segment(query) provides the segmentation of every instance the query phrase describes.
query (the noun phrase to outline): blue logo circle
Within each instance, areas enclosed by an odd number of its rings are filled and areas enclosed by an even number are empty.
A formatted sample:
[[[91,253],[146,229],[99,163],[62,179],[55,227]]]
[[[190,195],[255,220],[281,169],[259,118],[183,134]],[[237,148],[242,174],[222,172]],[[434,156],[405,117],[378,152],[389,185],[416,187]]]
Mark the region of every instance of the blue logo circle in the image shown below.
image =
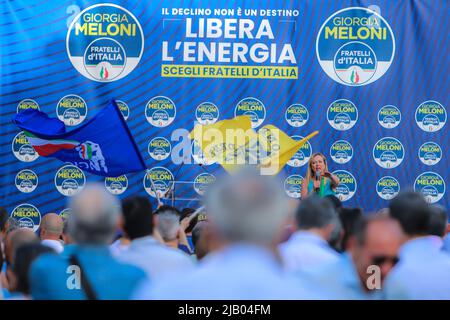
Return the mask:
[[[398,140],[392,137],[386,137],[381,139],[374,145],[373,152],[373,157],[375,161],[379,166],[383,168],[390,169],[394,168],[400,165],[404,158],[405,152],[402,143]]]
[[[128,180],[125,174],[120,176],[116,177],[106,177],[105,180],[105,187],[111,194],[118,195],[122,194],[127,190],[128,186]]]
[[[122,114],[125,120],[127,120],[128,119],[130,114],[130,110],[128,106],[125,102],[118,100],[116,102],[118,107]]]
[[[235,109],[234,116],[247,115],[251,117],[252,127],[253,128],[260,126],[264,122],[266,115],[266,109],[263,103],[259,100],[255,98],[251,97],[247,97],[238,102]]]
[[[67,126],[74,126],[78,125],[83,122],[87,115],[88,111],[87,105],[85,101],[78,95],[71,94],[65,96],[61,99],[59,101],[56,108],[57,117]]]
[[[65,165],[58,170],[55,175],[54,182],[56,187],[59,192],[65,196],[71,196],[75,195],[81,191],[85,187],[86,180],[85,176],[82,170],[75,166],[71,165]]]
[[[41,220],[41,214],[38,209],[34,206],[30,204],[24,203],[26,204],[21,204],[14,208],[10,215],[10,216],[18,221],[21,228],[31,228],[34,232],[38,230]]]
[[[219,116],[219,111],[218,107],[214,104],[210,102],[204,102],[197,106],[195,115],[197,120],[200,124],[205,125],[214,123],[218,120]]]
[[[385,200],[390,200],[394,198],[399,193],[400,189],[400,185],[398,181],[394,177],[390,176],[385,176],[378,180],[376,187],[376,190],[379,197]]]
[[[391,129],[397,127],[401,120],[401,113],[399,109],[395,106],[391,105],[386,105],[381,108],[378,113],[378,121],[381,126],[387,129]]]
[[[153,159],[156,160],[160,161],[165,159],[169,157],[171,153],[171,143],[166,139],[162,137],[156,137],[149,142],[148,148],[148,152]]]
[[[330,104],[327,110],[327,119],[329,123],[333,128],[337,130],[344,131],[351,129],[356,123],[358,119],[358,111],[354,103],[348,100],[344,99],[338,99]]]
[[[31,99],[24,99],[20,101],[17,107],[17,108],[16,112],[18,113],[25,110],[29,109],[40,110],[38,103],[35,100]]]
[[[351,144],[347,141],[343,140],[339,140],[335,142],[334,142],[330,148],[330,155],[333,161],[340,164],[344,164],[349,162],[352,159],[353,155],[353,148]]]
[[[165,127],[171,124],[174,120],[176,116],[176,107],[173,101],[167,97],[163,96],[156,96],[149,100],[145,108],[145,114],[147,121],[151,124],[156,127]]]
[[[419,149],[418,155],[421,162],[427,165],[431,166],[436,164],[441,160],[442,156],[442,150],[440,146],[436,143],[432,142],[427,142],[423,144],[422,144]]]
[[[194,189],[196,193],[202,196],[204,195],[208,187],[216,181],[216,177],[213,175],[209,173],[200,173],[194,180]]]
[[[424,172],[417,177],[414,183],[414,191],[422,193],[426,200],[430,203],[435,203],[442,199],[445,193],[446,189],[445,181],[439,174],[432,172]]]
[[[149,195],[155,198],[159,197],[160,199],[166,197],[166,195],[173,186],[174,181],[174,177],[171,171],[163,167],[154,167],[146,172],[143,180],[143,184],[146,191]]]
[[[340,184],[336,187],[336,196],[343,202],[348,200],[352,198],[356,192],[357,188],[357,183],[355,178],[350,172],[343,170],[338,170],[333,172],[333,174],[337,176],[340,180]]]
[[[423,131],[428,132],[435,132],[441,129],[445,124],[447,120],[447,114],[445,109],[442,104],[436,101],[430,100],[424,102],[420,104],[418,108],[416,109],[415,118],[417,124]]]
[[[312,149],[311,145],[308,140],[294,155],[287,163],[289,166],[294,167],[300,167],[308,163],[309,160],[312,154]],[[305,137],[295,135],[291,137],[291,138],[298,141],[304,138]]]
[[[301,127],[306,124],[309,118],[309,113],[307,108],[301,104],[293,104],[286,109],[285,118],[288,124],[293,127]]]
[[[31,145],[28,140],[23,131],[17,134],[14,138],[12,142],[12,151],[16,158],[21,161],[24,162],[31,162],[39,158],[39,155]]]
[[[304,178],[301,175],[295,174],[287,177],[284,182],[284,189],[287,195],[292,198],[297,198],[297,199],[301,197],[302,183]]]
[[[34,171],[27,169],[23,170],[22,170],[18,173],[17,174],[15,178],[15,184],[18,190],[24,193],[28,193],[32,192],[37,188],[38,184],[38,177]]]

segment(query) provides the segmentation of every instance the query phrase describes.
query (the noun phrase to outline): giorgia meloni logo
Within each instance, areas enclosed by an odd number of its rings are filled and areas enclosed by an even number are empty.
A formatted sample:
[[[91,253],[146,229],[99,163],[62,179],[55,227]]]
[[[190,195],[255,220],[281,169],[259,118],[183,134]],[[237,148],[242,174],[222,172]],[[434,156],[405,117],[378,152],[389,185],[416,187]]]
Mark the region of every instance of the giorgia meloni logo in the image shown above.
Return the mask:
[[[128,186],[128,180],[125,174],[120,176],[116,177],[106,177],[105,180],[105,187],[111,194],[118,195],[122,194],[127,190]]]
[[[148,147],[148,152],[153,159],[158,161],[163,160],[169,157],[171,153],[171,143],[166,139],[162,137],[156,137],[150,141]]]
[[[12,151],[16,158],[21,161],[24,162],[31,162],[39,158],[39,155],[31,145],[28,140],[23,131],[17,134],[14,138],[12,142]]]
[[[351,144],[347,141],[343,140],[339,140],[335,142],[334,142],[332,146],[330,148],[330,155],[333,161],[340,164],[344,164],[348,162],[352,159],[353,155],[353,148]]]
[[[424,172],[417,177],[414,183],[414,191],[418,191],[422,193],[426,200],[430,203],[434,203],[438,201],[442,198],[445,193],[446,189],[445,181],[439,174],[432,172]]]
[[[338,170],[333,172],[333,174],[337,176],[339,178],[340,182],[339,186],[336,187],[336,196],[342,201],[346,201],[353,197],[356,192],[357,188],[357,183],[355,178],[350,172],[343,170]]]
[[[74,126],[78,125],[83,122],[87,115],[88,110],[87,105],[83,98],[77,95],[71,94],[65,96],[59,100],[58,105],[57,103],[56,111],[58,119],[62,121],[65,125],[70,126]]]
[[[287,163],[289,166],[294,167],[300,167],[306,164],[309,160],[312,154],[312,148],[308,140],[294,155]],[[298,141],[304,138],[305,137],[295,135],[291,137],[291,138]]]
[[[306,124],[309,118],[309,113],[307,108],[301,104],[292,104],[292,105],[288,107],[285,114],[285,118],[288,124],[293,127],[300,127]]]
[[[200,196],[204,195],[208,187],[216,181],[216,177],[213,175],[209,173],[200,173],[194,180],[194,190],[195,190],[197,194],[202,195]]]
[[[176,116],[176,107],[174,102],[170,98],[163,96],[157,96],[150,99],[147,103],[145,109],[145,115],[148,122],[152,125],[156,127],[166,127],[172,123]]]
[[[247,97],[238,102],[235,109],[234,115],[235,117],[243,115],[247,115],[251,117],[252,128],[255,128],[259,126],[264,122],[266,115],[266,109],[263,103],[259,100],[255,98],[251,97]]]
[[[378,193],[379,197],[385,200],[390,200],[392,199],[399,193],[400,189],[400,185],[398,181],[394,177],[390,176],[385,176],[378,180],[376,187],[377,195]]]
[[[86,181],[85,176],[82,170],[77,167],[73,165],[65,165],[58,170],[55,175],[54,181],[56,187],[59,192],[65,196],[72,196],[80,192],[84,188]]]
[[[426,142],[420,146],[418,154],[420,161],[425,164],[430,166],[436,164],[441,160],[442,156],[442,150],[440,146],[436,143],[432,142]]]
[[[326,20],[319,31],[316,42],[316,54],[322,68],[329,77],[341,84],[349,86],[362,86],[376,81],[386,73],[392,62],[395,52],[395,38],[390,26],[384,18],[374,11],[361,7],[349,7],[335,13]]]
[[[378,121],[381,126],[388,129],[394,128],[400,123],[401,119],[401,114],[400,110],[396,107],[392,105],[386,105],[381,108],[378,113]]]
[[[210,102],[202,102],[196,109],[195,115],[197,120],[200,124],[205,125],[214,123],[218,120],[219,116],[219,111],[218,107],[214,104]]]
[[[171,187],[174,180],[174,177],[171,171],[163,167],[154,167],[146,172],[143,180],[143,184],[146,191],[149,195],[156,198],[156,192],[160,198],[164,197]]]
[[[41,215],[38,209],[34,206],[30,204],[21,204],[14,208],[10,216],[18,221],[21,228],[29,228],[35,231],[38,229],[41,221]]]
[[[33,191],[37,188],[38,184],[38,177],[34,171],[27,169],[23,169],[25,170],[22,170],[18,173],[17,174],[15,178],[15,184],[18,190],[24,193],[29,193]]]
[[[400,165],[404,158],[404,148],[401,142],[394,138],[390,137],[386,137],[379,140],[375,145],[373,149],[373,157],[375,161],[380,167],[388,169],[396,167]]]
[[[430,100],[431,101],[426,101],[419,105],[420,106],[416,109],[415,118],[417,124],[423,131],[428,132],[434,132],[439,130],[445,125],[447,118],[447,114],[445,108],[439,102]]]
[[[133,14],[124,8],[114,4],[98,4],[89,7],[80,12],[74,19],[69,28],[66,39],[66,47],[69,58],[72,64],[79,73],[91,80],[102,82],[110,82],[118,80],[126,76],[135,69],[139,62],[143,53],[144,43],[143,31],[139,22]]]
[[[284,189],[287,195],[292,198],[300,198],[301,196],[301,191],[302,183],[304,178],[299,175],[295,174],[287,177],[284,182]]]
[[[351,129],[356,123],[358,119],[358,111],[354,103],[348,100],[344,99],[338,99],[330,104],[327,110],[327,119],[329,123],[333,128],[337,130],[344,131]]]

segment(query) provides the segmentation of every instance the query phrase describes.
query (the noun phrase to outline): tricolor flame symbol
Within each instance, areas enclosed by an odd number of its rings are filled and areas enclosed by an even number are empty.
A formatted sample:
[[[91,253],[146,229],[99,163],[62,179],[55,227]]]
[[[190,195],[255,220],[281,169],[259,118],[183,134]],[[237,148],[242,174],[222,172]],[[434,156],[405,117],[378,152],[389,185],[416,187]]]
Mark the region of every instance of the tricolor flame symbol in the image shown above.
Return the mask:
[[[359,75],[356,70],[353,70],[351,76],[350,80],[351,80],[352,83],[358,83],[360,79],[359,76]]]
[[[100,73],[100,77],[103,79],[107,79],[109,75],[108,70],[106,69],[107,68],[102,66]]]

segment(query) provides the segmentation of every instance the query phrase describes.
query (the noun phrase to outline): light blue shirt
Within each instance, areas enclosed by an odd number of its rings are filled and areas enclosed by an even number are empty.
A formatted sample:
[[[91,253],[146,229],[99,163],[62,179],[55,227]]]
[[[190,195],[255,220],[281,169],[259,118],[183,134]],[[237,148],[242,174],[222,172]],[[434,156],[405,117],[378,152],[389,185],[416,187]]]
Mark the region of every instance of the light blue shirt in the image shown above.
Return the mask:
[[[314,289],[303,284],[301,280],[287,276],[271,251],[259,246],[247,244],[236,244],[228,247],[219,252],[211,254],[201,261],[195,270],[175,277],[171,280],[152,287],[150,283],[143,285],[134,297],[138,299],[162,299],[201,300],[257,300],[280,299],[315,299],[319,296],[314,293]]]
[[[301,271],[307,271],[310,269],[314,269],[323,265],[335,262],[339,259],[340,254],[330,247],[324,239],[314,233],[306,231],[296,231],[287,242],[283,243],[279,247],[280,254],[282,258],[285,269],[290,272]]]
[[[94,247],[83,247],[75,245],[70,248],[71,253],[76,254],[83,271],[98,299],[114,300],[119,299],[128,299],[139,283],[145,279],[145,273],[137,267],[120,263],[111,256],[108,246]],[[33,299],[56,300],[78,300],[87,299],[83,289],[71,285],[76,284],[76,274],[68,268],[70,264],[67,253],[62,255],[50,254],[45,254],[41,256],[32,264],[29,275],[31,290],[31,295]]]
[[[148,278],[154,282],[175,272],[183,274],[194,266],[193,262],[189,256],[181,251],[167,246],[156,241],[152,236],[133,239],[128,249],[119,253],[116,258],[123,262],[139,267],[147,273]]]
[[[445,236],[447,237],[444,237],[442,250],[446,251],[445,252],[450,254],[450,233]]]
[[[347,300],[376,300],[381,298],[381,291],[379,290],[365,291],[353,262],[351,255],[347,253],[343,253],[337,261],[334,262],[310,271],[306,273],[299,273],[299,275],[309,279],[314,286],[324,295],[328,296],[332,299]]]
[[[388,275],[385,282],[385,295],[387,299],[416,299],[420,300],[431,299],[450,299],[450,256],[441,250],[442,242],[440,238],[435,236],[427,236],[414,239],[407,242],[401,247],[399,254],[399,262]]]

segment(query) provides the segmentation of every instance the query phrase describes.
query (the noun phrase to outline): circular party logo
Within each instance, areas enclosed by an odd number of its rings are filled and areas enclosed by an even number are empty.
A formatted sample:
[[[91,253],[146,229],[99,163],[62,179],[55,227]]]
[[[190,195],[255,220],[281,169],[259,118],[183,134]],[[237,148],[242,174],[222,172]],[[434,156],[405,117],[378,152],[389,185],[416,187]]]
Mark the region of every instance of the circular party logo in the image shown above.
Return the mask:
[[[294,167],[300,167],[306,164],[309,160],[312,154],[312,148],[308,140],[303,146],[299,148],[299,149],[294,155],[287,163],[289,166]],[[291,138],[298,141],[304,138],[305,137],[293,135]]]
[[[148,152],[153,159],[158,161],[163,160],[169,157],[171,153],[171,143],[166,139],[162,137],[156,137],[149,142],[148,148]]]
[[[35,160],[39,157],[39,155],[31,145],[28,141],[28,140],[23,131],[22,131],[15,136],[12,142],[12,149],[13,153],[17,159],[23,162],[31,162]]]
[[[357,188],[357,183],[355,178],[350,172],[343,170],[338,170],[332,173],[337,176],[340,180],[340,184],[336,187],[336,196],[342,201],[346,201],[352,198],[356,192]]]
[[[40,110],[39,106],[37,102],[31,99],[25,99],[21,101],[20,101],[17,107],[17,108],[16,112],[18,113],[25,110],[29,109]]]
[[[349,86],[364,86],[377,80],[385,74],[391,65],[395,52],[395,39],[391,28],[385,19],[377,13],[367,8],[359,7],[352,7],[337,11],[324,22],[318,34],[316,42],[316,55],[323,70],[333,80],[341,84]]]
[[[176,116],[176,107],[173,101],[167,97],[162,96],[158,96],[149,100],[146,106],[145,111],[145,115],[149,123],[156,127],[166,127],[172,123]]]
[[[75,166],[71,165],[67,165],[62,167],[57,171],[54,179],[55,185],[58,191],[65,196],[72,196],[80,192],[84,188],[86,181],[85,176],[82,170]]]
[[[330,148],[330,155],[333,161],[340,164],[344,164],[349,162],[352,159],[353,155],[353,149],[352,145],[348,142],[344,140],[339,140],[335,142],[334,142],[332,146]]]
[[[200,147],[197,141],[198,140],[193,140],[192,145],[192,155],[194,162],[194,163],[202,165],[206,165],[206,166],[214,164],[216,161],[212,159],[206,157],[204,153]]]
[[[287,108],[285,115],[285,118],[289,125],[293,127],[300,127],[306,124],[309,118],[309,113],[307,108],[301,104],[293,104]]]
[[[381,126],[388,129],[395,128],[400,123],[401,119],[401,114],[400,110],[396,107],[392,105],[386,105],[381,108],[378,113],[378,121]]]
[[[442,198],[445,193],[446,189],[445,181],[443,179],[439,174],[432,172],[426,172],[419,175],[416,179],[414,183],[414,191],[422,193],[426,200],[430,203],[434,203],[438,201]]]
[[[38,209],[34,206],[30,204],[21,204],[14,208],[10,216],[15,219],[19,222],[20,228],[29,228],[36,232],[41,222],[41,215]]]
[[[67,221],[71,213],[71,209],[67,208],[63,210],[59,213],[59,215],[63,220],[65,222]]]
[[[354,103],[348,100],[344,99],[340,99],[335,101],[330,104],[327,110],[327,119],[329,123],[334,129],[342,131],[348,130],[352,128],[356,123],[358,119],[358,111]]]
[[[204,195],[208,187],[216,181],[216,177],[213,175],[209,173],[202,173],[197,176],[194,180],[194,189],[196,193],[202,196]]]
[[[287,177],[284,182],[284,189],[287,195],[292,198],[300,198],[301,196],[301,190],[303,179],[303,177],[299,175],[295,174]]]
[[[399,193],[400,189],[400,185],[398,181],[393,177],[389,176],[384,176],[386,177],[383,177],[377,182],[376,187],[376,191],[380,198],[384,199],[385,200],[390,200],[392,199]]]
[[[219,111],[218,107],[214,104],[210,102],[203,102],[203,103],[199,105],[196,109],[196,113],[195,113],[197,121],[201,124],[204,125],[215,123],[218,120],[219,116]]]
[[[122,194],[127,190],[128,186],[128,180],[125,174],[117,177],[106,177],[105,180],[105,187],[110,193],[114,195],[118,195]]]
[[[255,98],[251,97],[247,97],[238,102],[235,109],[234,116],[247,115],[251,117],[252,127],[253,128],[260,126],[264,122],[266,115],[266,110],[264,104],[259,100]]]
[[[438,102],[430,100],[422,103],[416,110],[415,119],[417,124],[423,131],[428,132],[434,132],[439,130],[445,125],[447,118],[447,114],[445,108]]]
[[[15,180],[15,184],[18,190],[24,193],[28,193],[32,192],[37,188],[38,184],[38,177],[34,171],[27,169],[24,170],[22,170],[16,175]]]
[[[71,94],[63,97],[58,103],[56,109],[57,116],[65,125],[70,126],[75,126],[80,124],[86,118],[88,109],[87,110],[87,105],[85,101],[79,96]]]
[[[80,12],[74,19],[69,28],[66,39],[66,47],[69,58],[72,64],[79,73],[91,80],[102,82],[110,82],[118,80],[125,77],[135,69],[141,58],[144,47],[144,38],[142,29],[140,23],[132,13],[120,6],[113,4],[98,4],[89,7]]]
[[[386,137],[379,140],[375,145],[373,149],[373,157],[375,161],[380,167],[388,169],[396,167],[400,165],[404,158],[404,148],[401,142],[394,138],[390,137]]]
[[[125,102],[118,100],[117,99],[116,103],[124,118],[126,120],[128,119],[130,114],[130,110],[128,106]]]
[[[427,142],[423,144],[422,144],[419,149],[418,156],[422,163],[429,166],[437,164],[441,159],[442,157],[442,152],[441,147],[437,144],[433,142]]]
[[[154,167],[146,172],[143,182],[144,187],[147,193],[151,196],[156,198],[156,192],[159,198],[163,198],[170,189],[174,181],[174,177],[171,171],[163,167]]]

